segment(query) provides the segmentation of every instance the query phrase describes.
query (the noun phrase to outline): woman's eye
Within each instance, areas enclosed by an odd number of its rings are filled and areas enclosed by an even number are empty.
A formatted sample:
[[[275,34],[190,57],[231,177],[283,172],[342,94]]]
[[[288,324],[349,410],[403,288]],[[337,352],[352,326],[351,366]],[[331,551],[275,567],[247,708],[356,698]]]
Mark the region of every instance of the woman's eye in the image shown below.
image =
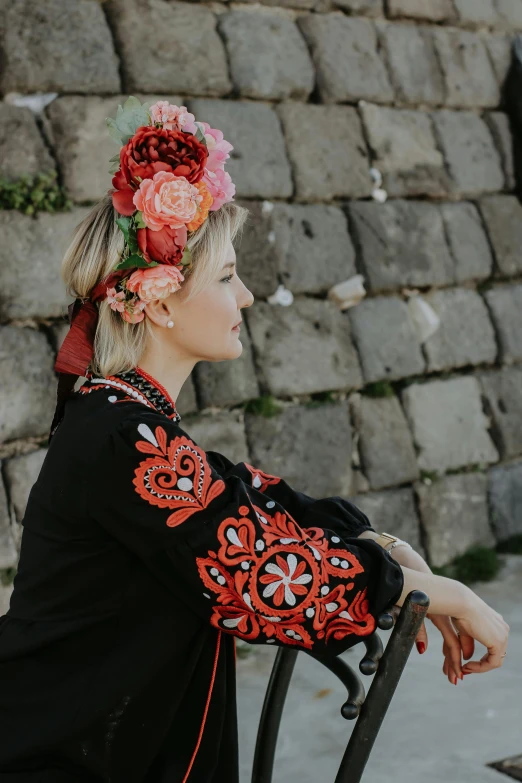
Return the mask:
[[[222,278],[221,282],[230,282],[231,280],[234,276],[233,274],[230,275],[224,278]]]

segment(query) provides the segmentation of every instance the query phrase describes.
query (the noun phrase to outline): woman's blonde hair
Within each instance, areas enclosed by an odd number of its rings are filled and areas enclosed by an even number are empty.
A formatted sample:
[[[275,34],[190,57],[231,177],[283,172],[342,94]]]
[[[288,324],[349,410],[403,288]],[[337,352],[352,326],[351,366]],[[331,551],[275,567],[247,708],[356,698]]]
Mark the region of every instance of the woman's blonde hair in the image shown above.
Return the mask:
[[[118,215],[113,206],[111,196],[107,195],[94,206],[76,228],[71,242],[63,259],[61,273],[70,297],[88,298],[92,289],[114,269],[124,250],[124,236],[115,221]],[[180,291],[186,300],[193,298],[215,278],[223,264],[229,239],[234,240],[242,228],[248,216],[248,210],[234,202],[228,202],[218,209],[209,213],[207,220],[194,232],[189,235],[187,245],[191,251],[193,260],[192,270],[185,275],[185,280]],[[124,321],[119,313],[111,309],[106,299],[99,303],[99,316],[95,338],[93,358],[89,370],[104,377],[129,370],[138,365],[148,339],[154,336],[148,317],[135,324]],[[188,294],[182,291],[189,278],[191,282]]]

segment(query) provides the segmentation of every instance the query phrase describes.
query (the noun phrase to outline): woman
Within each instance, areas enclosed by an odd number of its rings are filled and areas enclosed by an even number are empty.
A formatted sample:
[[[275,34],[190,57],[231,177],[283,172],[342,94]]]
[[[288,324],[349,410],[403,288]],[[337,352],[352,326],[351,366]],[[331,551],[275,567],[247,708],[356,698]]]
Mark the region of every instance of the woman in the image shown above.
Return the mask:
[[[241,356],[240,314],[254,299],[237,274],[233,242],[248,212],[233,202],[233,186],[224,166],[231,148],[219,131],[197,121],[183,108],[161,102],[147,109],[131,98],[109,127],[122,143],[111,196],[98,203],[78,227],[63,264],[63,278],[77,299],[70,309],[71,328],[58,354],[59,392],[48,452],[28,501],[18,570],[8,613],[0,621],[0,783],[71,783],[78,780],[128,783],[233,783],[238,781],[237,726],[235,696],[235,636],[253,643],[284,645],[336,656],[376,629],[375,617],[388,607],[400,607],[413,588],[430,595],[430,618],[443,634],[444,672],[453,683],[461,675],[461,656],[471,657],[476,639],[489,648],[481,663],[467,663],[469,671],[485,671],[501,666],[509,629],[502,617],[461,583],[431,574],[422,557],[396,540],[393,558],[362,512],[342,498],[314,499],[291,488],[284,480],[199,447],[180,426],[175,400],[197,361],[228,361]],[[77,391],[71,391],[80,374],[87,378]],[[428,642],[423,627],[418,640]]]

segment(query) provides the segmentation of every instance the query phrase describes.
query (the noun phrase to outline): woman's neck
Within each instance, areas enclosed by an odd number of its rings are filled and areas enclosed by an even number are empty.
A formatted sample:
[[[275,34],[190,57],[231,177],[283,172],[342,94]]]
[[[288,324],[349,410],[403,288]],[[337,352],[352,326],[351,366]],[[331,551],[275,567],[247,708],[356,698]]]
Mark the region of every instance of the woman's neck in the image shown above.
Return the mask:
[[[181,360],[173,357],[169,362],[169,357],[155,355],[151,352],[145,352],[142,356],[139,362],[138,367],[143,370],[159,382],[166,390],[174,402],[176,401],[183,385],[191,373],[197,361],[190,359]]]

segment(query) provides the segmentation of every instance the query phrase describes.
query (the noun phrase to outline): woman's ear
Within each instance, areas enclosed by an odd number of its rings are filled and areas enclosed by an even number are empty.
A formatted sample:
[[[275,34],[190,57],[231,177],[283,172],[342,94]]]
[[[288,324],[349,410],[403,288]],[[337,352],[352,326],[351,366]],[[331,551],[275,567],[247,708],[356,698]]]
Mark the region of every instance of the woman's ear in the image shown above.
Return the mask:
[[[175,321],[174,310],[171,300],[173,295],[172,294],[164,299],[158,299],[148,302],[145,306],[144,311],[151,322],[160,327],[166,327],[168,321],[170,320]]]

